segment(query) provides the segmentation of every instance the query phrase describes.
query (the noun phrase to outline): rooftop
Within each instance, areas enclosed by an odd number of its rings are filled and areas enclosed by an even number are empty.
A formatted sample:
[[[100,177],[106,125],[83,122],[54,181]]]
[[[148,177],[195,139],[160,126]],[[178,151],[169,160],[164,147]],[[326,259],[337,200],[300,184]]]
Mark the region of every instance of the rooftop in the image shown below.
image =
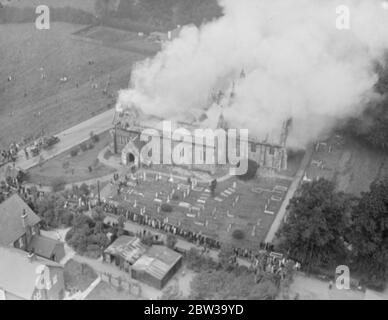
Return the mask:
[[[123,235],[114,241],[104,252],[116,256],[120,256],[130,263],[133,264],[146,252],[148,247],[142,243],[140,239],[136,237],[125,236]]]
[[[23,211],[27,216],[26,221],[28,226],[33,226],[39,223],[41,220],[21,198],[16,194],[15,194],[0,204],[0,245],[8,246],[21,237],[25,232],[22,219]]]
[[[28,247],[28,251],[31,252],[31,251],[35,253],[40,256],[50,259],[55,252],[55,249],[57,245],[63,245],[63,243],[59,241],[46,237],[39,235],[34,235],[31,240]]]
[[[38,267],[44,266],[51,267],[58,267],[63,268],[60,264],[35,256],[31,260],[28,256],[28,253],[19,249],[0,247],[0,289],[24,299],[31,299],[35,289],[38,275]]]
[[[136,262],[132,267],[134,270],[146,272],[156,278],[162,280],[169,271],[179,260],[182,256],[178,253],[164,246],[158,245],[154,245],[140,258]]]

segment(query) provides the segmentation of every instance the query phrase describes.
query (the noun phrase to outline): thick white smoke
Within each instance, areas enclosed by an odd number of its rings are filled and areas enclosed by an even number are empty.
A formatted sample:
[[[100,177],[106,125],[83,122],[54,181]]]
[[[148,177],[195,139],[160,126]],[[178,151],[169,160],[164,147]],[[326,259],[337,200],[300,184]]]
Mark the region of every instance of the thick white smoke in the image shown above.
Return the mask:
[[[190,26],[184,27],[179,38],[166,45],[159,54],[138,64],[133,72],[129,90],[120,91],[117,107],[122,109],[134,105],[141,108],[144,112],[168,118],[186,114],[189,110],[206,108],[214,88],[229,87],[244,68],[247,77],[236,83],[236,94],[232,104],[224,110],[224,117],[230,125],[237,128],[247,128],[256,135],[264,137],[270,132],[280,132],[281,125],[289,117],[293,117],[293,127],[290,139],[293,144],[303,145],[331,128],[336,120],[360,113],[366,101],[374,97],[373,88],[378,76],[373,72],[372,63],[381,58],[388,45],[388,11],[383,9],[380,1],[362,0],[219,0],[224,12],[223,17],[200,27]],[[350,30],[340,30],[336,28],[337,15],[336,8],[345,4],[350,10]]]

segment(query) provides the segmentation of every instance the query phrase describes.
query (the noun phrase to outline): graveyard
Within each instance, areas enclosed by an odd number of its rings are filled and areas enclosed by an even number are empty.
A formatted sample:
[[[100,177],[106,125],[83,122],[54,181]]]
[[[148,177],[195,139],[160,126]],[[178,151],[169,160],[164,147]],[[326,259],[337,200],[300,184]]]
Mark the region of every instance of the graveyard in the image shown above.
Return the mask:
[[[218,183],[213,194],[208,183],[199,183],[195,180],[179,179],[153,172],[141,171],[122,178],[110,187],[111,193],[108,197],[108,201],[113,201],[130,210],[136,215],[158,220],[175,227],[197,233],[223,243],[227,243],[239,248],[253,249],[258,247],[259,243],[263,241],[280,207],[291,182],[287,179],[262,177],[246,182],[241,181],[234,176]]]
[[[380,151],[369,148],[351,138],[338,134],[334,134],[326,139],[315,143],[313,156],[304,178],[305,181],[320,178],[325,178],[336,183],[338,190],[357,195],[364,191],[367,191],[371,182],[377,178],[383,176],[388,172],[387,155]]]

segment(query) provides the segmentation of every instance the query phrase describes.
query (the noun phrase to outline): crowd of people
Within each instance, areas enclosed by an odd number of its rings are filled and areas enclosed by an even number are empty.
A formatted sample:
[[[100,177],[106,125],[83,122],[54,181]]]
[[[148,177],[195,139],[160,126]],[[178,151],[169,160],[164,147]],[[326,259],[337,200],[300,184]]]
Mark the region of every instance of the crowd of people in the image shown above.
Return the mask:
[[[15,143],[11,143],[8,149],[6,149],[0,150],[0,165],[2,165],[11,162],[15,162],[17,158],[17,156],[19,149],[19,145]]]
[[[143,226],[147,226],[154,229],[177,236],[181,237],[187,241],[197,244],[201,246],[206,246],[210,248],[217,249],[221,249],[221,243],[218,241],[201,234],[192,231],[186,230],[178,226],[175,226],[157,218],[149,216],[145,213],[141,214],[120,206],[118,204],[110,202],[106,202],[102,204],[103,210],[107,213],[112,214],[118,216],[122,215],[128,220],[136,223]]]
[[[120,206],[116,203],[108,202],[101,204],[104,212],[118,216],[123,216],[128,220],[137,224],[180,237],[187,241],[203,247],[205,251],[208,249],[220,250],[222,246],[221,242],[201,234],[172,225],[164,221],[146,214],[137,213]],[[271,254],[274,249],[274,245],[267,243],[261,243],[257,249],[253,250],[246,248],[232,248],[234,255],[231,262],[236,263],[238,258],[242,258],[248,260],[256,270],[262,270],[269,273],[282,275],[286,265],[291,263],[294,270],[299,270],[301,267],[300,263],[276,254]]]

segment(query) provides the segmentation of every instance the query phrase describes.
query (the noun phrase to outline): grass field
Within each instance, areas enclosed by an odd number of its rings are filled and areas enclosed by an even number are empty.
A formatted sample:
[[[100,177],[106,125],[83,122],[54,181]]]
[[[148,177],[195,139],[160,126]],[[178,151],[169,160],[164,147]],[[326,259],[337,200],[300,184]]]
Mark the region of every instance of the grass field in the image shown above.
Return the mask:
[[[125,31],[103,26],[96,26],[81,32],[77,33],[78,36],[100,42],[103,45],[124,50],[135,52],[145,55],[153,55],[161,49],[161,45],[153,41],[148,40],[146,36],[140,36],[135,32]]]
[[[0,1],[10,6],[22,8],[27,7],[36,7],[40,5],[46,5],[51,8],[57,8],[64,7],[68,6],[77,9],[81,9],[87,12],[94,13],[94,8],[95,0],[4,0]]]
[[[63,179],[67,183],[71,183],[84,181],[105,176],[114,172],[114,168],[107,167],[99,162],[95,162],[100,151],[109,144],[110,140],[111,140],[108,131],[100,136],[99,142],[95,143],[93,148],[84,152],[78,147],[79,155],[72,157],[71,155],[71,151],[67,151],[56,157],[46,162],[41,166],[33,167],[29,172],[29,180],[28,182],[36,184],[41,184],[45,186],[51,186],[54,181],[59,178]],[[89,172],[88,166],[93,168],[93,172]],[[90,144],[91,140],[85,144]]]
[[[7,147],[10,142],[19,141],[25,138],[38,136],[44,130],[44,134],[55,134],[114,106],[117,91],[128,86],[133,63],[146,58],[144,54],[99,45],[84,41],[77,41],[72,34],[83,26],[60,23],[52,23],[51,29],[42,31],[36,30],[33,24],[18,24],[0,25],[0,55],[1,59],[0,78],[0,148]],[[103,94],[110,75],[110,84],[108,88],[108,96]],[[68,78],[67,83],[59,80],[64,76]],[[7,80],[11,75],[12,81]]]

